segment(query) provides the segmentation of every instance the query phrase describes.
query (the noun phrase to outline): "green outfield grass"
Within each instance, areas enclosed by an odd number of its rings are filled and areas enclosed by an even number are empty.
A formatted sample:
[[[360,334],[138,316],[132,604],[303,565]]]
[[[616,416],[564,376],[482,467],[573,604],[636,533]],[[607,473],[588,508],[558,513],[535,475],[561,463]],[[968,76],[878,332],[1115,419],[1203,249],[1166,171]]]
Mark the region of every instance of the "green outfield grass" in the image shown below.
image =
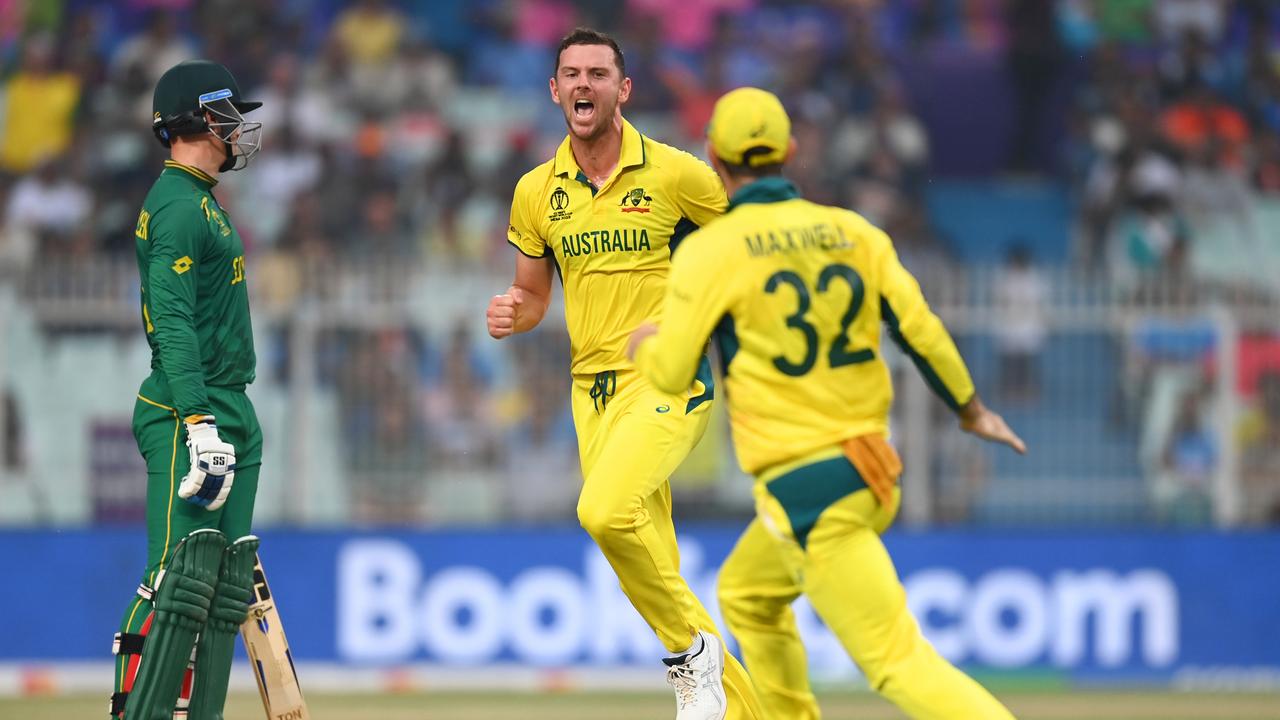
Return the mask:
[[[673,699],[667,695],[644,693],[586,693],[556,694],[439,692],[388,695],[310,694],[312,720],[581,720],[661,720],[673,717]],[[1228,694],[1140,692],[1019,692],[1000,694],[1020,720],[1280,720],[1280,694]],[[105,718],[106,701],[101,697],[80,695],[61,697],[0,699],[0,718],[30,720],[71,720]],[[905,717],[880,698],[864,693],[823,693],[822,698],[826,720],[889,720]],[[256,720],[266,716],[255,694],[236,694],[228,700],[226,720]]]

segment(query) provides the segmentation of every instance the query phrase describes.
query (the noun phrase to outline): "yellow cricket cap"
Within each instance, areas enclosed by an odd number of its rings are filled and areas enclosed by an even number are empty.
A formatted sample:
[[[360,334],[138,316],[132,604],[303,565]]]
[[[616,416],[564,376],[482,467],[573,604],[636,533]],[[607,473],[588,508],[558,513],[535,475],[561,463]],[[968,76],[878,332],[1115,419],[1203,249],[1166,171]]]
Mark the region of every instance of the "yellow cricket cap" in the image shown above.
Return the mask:
[[[707,132],[711,147],[717,157],[730,164],[754,167],[782,163],[786,158],[791,136],[791,122],[781,102],[774,94],[758,88],[746,87],[730,91],[716,102]]]

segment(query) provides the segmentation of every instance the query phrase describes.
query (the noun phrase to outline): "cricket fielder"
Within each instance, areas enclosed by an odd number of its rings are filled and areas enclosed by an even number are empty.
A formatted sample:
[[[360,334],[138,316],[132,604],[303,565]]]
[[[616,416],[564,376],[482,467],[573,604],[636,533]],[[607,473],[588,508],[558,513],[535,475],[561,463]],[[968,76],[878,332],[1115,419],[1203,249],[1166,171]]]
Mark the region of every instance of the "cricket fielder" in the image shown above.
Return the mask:
[[[675,688],[679,720],[759,717],[758,702],[744,668],[728,655],[711,619],[680,574],[668,478],[699,440],[707,424],[713,391],[710,369],[705,357],[683,385],[660,390],[638,374],[625,355],[628,335],[639,323],[658,318],[673,251],[684,235],[722,213],[727,201],[715,172],[693,156],[647,138],[622,118],[619,107],[631,94],[622,54],[613,38],[580,28],[562,39],[549,92],[564,113],[569,133],[552,159],[529,172],[516,184],[507,239],[517,248],[515,280],[507,292],[492,299],[487,310],[488,333],[499,339],[534,328],[544,316],[551,297],[552,273],[558,271],[564,288],[566,321],[571,342],[572,406],[584,479],[577,510],[578,518],[613,567],[628,598],[668,650],[668,682]]]
[[[982,405],[950,335],[929,308],[915,279],[901,266],[889,237],[854,212],[810,203],[779,172],[794,148],[789,118],[775,95],[745,87],[718,100],[708,130],[708,153],[731,198],[728,213],[687,238],[673,265],[659,325],[638,328],[629,347],[640,373],[662,391],[686,387],[700,363],[705,342],[713,328],[723,358],[735,448],[742,468],[756,478],[757,514],[721,570],[718,593],[726,624],[739,640],[768,717],[777,720],[818,719],[820,711],[809,686],[804,653],[790,605],[802,592],[863,671],[871,686],[913,718],[1002,720],[1013,716],[984,689],[944,660],[922,636],[880,537],[898,510],[901,463],[886,439],[892,386],[878,346],[882,321],[934,390],[958,413],[963,430],[1026,451],[1001,418]]]
[[[258,150],[260,124],[244,122],[242,114],[261,105],[244,101],[228,69],[209,61],[187,61],[171,68],[158,80],[153,99],[153,133],[172,154],[145,199],[134,234],[141,285],[141,316],[152,355],[152,372],[141,384],[134,407],[133,432],[147,466],[147,563],[136,596],[128,606],[115,640],[116,678],[110,714],[135,720],[187,717],[193,720],[221,720],[235,639],[251,598],[257,539],[249,535],[262,452],[262,433],[245,389],[255,376],[255,360],[241,238],[212,192],[220,173],[242,168]]]

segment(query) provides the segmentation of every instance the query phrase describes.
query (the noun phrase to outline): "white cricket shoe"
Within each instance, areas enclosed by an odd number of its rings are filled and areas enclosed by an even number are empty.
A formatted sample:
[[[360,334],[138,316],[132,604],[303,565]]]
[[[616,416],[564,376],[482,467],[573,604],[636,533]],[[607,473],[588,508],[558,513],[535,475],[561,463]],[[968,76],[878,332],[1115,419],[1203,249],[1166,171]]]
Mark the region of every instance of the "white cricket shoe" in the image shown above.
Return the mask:
[[[699,631],[703,646],[699,652],[662,659],[668,667],[667,680],[676,693],[677,709],[676,720],[724,720],[727,708],[727,702],[722,680],[724,665],[724,646],[720,639],[711,633]]]

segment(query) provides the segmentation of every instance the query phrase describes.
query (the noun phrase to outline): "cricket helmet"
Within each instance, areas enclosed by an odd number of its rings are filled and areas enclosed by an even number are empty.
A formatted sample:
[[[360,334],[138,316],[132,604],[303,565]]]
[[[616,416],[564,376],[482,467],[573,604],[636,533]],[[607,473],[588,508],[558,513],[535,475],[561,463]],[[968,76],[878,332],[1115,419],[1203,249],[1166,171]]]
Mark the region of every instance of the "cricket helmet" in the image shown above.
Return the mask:
[[[173,66],[162,75],[156,86],[153,97],[153,132],[162,145],[169,148],[174,137],[209,132],[223,142],[228,156],[220,171],[242,169],[261,146],[261,123],[244,121],[243,114],[260,107],[261,103],[244,100],[233,76],[225,66],[208,60],[189,60]]]

